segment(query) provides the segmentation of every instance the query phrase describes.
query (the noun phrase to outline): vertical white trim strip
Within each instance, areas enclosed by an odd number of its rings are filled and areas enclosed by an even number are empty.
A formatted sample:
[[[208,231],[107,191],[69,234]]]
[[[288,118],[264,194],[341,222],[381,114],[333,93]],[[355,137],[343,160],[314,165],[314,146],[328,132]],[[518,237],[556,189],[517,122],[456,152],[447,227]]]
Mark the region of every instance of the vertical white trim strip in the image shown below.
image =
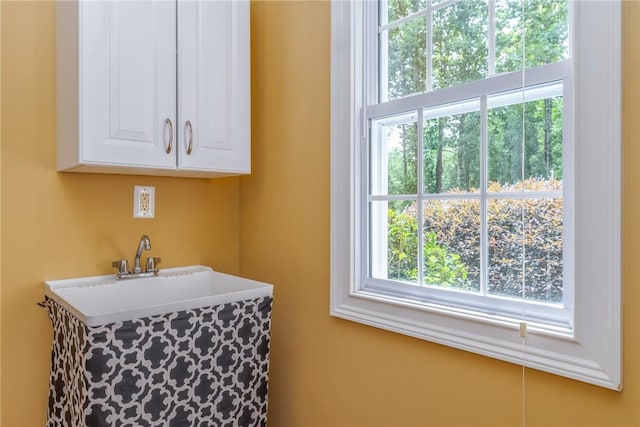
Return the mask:
[[[576,1],[574,5],[575,18],[574,63],[575,67],[573,109],[576,124],[574,128],[575,152],[575,253],[575,285],[574,289],[576,337],[610,375],[612,380],[620,389],[622,380],[621,323],[621,203],[620,187],[621,149],[621,1]]]
[[[355,75],[360,77],[361,81],[352,80],[351,84],[361,98],[354,98],[355,102],[352,108],[359,112],[360,132],[353,136],[356,145],[352,149],[356,164],[355,173],[351,176],[353,200],[351,201],[355,206],[354,216],[350,218],[350,227],[355,230],[354,243],[355,250],[354,257],[356,261],[354,268],[355,278],[350,287],[352,291],[360,289],[363,282],[370,272],[370,257],[371,237],[368,228],[371,218],[367,198],[367,188],[370,165],[368,161],[371,148],[368,142],[369,122],[365,109],[371,96],[378,84],[368,79],[368,70],[376,66],[372,62],[374,55],[371,50],[371,34],[375,28],[375,20],[371,20],[371,6],[366,2],[353,2],[353,10],[357,11],[355,17],[356,29],[350,34],[351,42],[357,47],[351,57],[357,59],[356,63],[361,67]]]
[[[574,122],[573,107],[573,79],[566,77],[563,81],[563,149],[562,153],[563,159],[563,237],[563,304],[568,311],[573,313],[575,305],[574,300],[575,274],[574,250],[575,244],[575,211],[574,207],[575,197],[574,177],[575,171],[574,159],[575,145],[573,127]],[[576,323],[571,317],[571,327]]]

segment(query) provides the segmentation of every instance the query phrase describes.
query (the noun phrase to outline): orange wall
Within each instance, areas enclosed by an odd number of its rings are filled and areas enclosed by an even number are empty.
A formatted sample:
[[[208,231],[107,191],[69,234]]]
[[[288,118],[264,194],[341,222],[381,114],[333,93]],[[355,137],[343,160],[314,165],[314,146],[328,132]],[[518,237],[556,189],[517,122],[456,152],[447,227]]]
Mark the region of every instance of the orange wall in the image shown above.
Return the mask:
[[[239,269],[239,178],[212,180],[79,174],[60,174],[55,171],[55,54],[54,4],[46,2],[2,2],[2,57],[1,202],[2,211],[1,258],[2,418],[0,424],[4,427],[41,427],[45,423],[51,327],[45,311],[35,305],[43,296],[42,280],[112,273],[111,262],[119,257],[133,258],[141,234],[150,234],[153,255],[162,257],[160,268],[193,264],[205,264],[221,271],[237,274]],[[156,219],[145,220],[132,218],[133,184],[156,185]]]
[[[99,175],[56,174],[55,170],[55,50],[53,4],[37,2],[1,2],[2,74],[0,149],[1,283],[0,303],[2,427],[42,427],[46,410],[48,357],[51,334],[45,312],[34,305],[42,298],[42,280],[110,272],[112,259],[131,256],[140,234],[149,233],[155,255],[163,256],[163,267],[200,263],[225,271],[275,283],[269,422],[272,427],[303,426],[434,426],[521,425],[522,370],[517,366],[330,317],[328,313],[329,265],[329,102],[330,4],[326,2],[256,2],[252,4],[253,144],[253,174],[249,177],[220,180],[205,180]],[[624,252],[625,391],[618,393],[536,371],[526,371],[526,417],[528,426],[640,426],[640,293],[634,279],[640,275],[640,224],[640,200],[634,195],[640,178],[640,83],[640,51],[640,3],[627,2],[624,11]],[[157,218],[151,221],[131,219],[132,185],[156,185]]]
[[[0,104],[0,332],[1,330],[1,326],[2,300],[1,295],[2,283],[1,279],[2,273],[2,265],[1,258],[2,254],[1,249],[2,219],[1,221],[2,203],[1,190],[2,186],[1,171],[1,141],[2,129],[1,125],[2,121],[2,114],[1,101]],[[2,59],[0,54],[0,101],[2,98],[2,86],[1,82],[2,74]],[[2,340],[0,334],[0,385],[2,380],[1,372],[2,348],[1,344]],[[1,36],[2,30],[2,9],[0,6],[0,34]],[[2,52],[2,40],[0,35],[0,53]],[[2,400],[2,389],[0,386],[0,403]],[[0,405],[0,425],[2,418],[1,404]]]
[[[269,424],[276,427],[300,426],[514,426],[522,424],[522,367],[330,317],[329,313],[330,2],[255,2],[252,6],[253,145],[253,175],[241,178],[240,272],[244,275],[276,284],[273,318]],[[636,283],[640,273],[640,200],[636,195],[640,178],[640,50],[640,3],[628,2],[624,6],[624,260],[624,391],[619,393],[537,371],[526,370],[526,414],[527,426],[640,426],[640,292]]]

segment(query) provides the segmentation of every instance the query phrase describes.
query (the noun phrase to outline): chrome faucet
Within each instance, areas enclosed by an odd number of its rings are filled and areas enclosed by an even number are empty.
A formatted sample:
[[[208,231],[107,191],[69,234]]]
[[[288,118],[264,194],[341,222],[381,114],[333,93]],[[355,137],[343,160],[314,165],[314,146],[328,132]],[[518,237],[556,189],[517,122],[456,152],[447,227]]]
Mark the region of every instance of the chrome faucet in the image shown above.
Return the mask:
[[[136,253],[135,257],[134,266],[132,273],[134,274],[138,274],[142,272],[142,269],[140,265],[140,260],[143,250],[151,250],[150,240],[148,235],[143,235],[140,240]]]
[[[150,250],[151,248],[150,240],[148,235],[143,235],[140,239],[135,257],[133,270],[129,272],[127,259],[121,259],[113,262],[111,266],[117,268],[116,279],[138,278],[145,277],[156,276],[158,273],[157,265],[161,262],[161,257],[150,257],[146,259],[146,270],[144,273],[140,264],[141,255],[144,250]]]

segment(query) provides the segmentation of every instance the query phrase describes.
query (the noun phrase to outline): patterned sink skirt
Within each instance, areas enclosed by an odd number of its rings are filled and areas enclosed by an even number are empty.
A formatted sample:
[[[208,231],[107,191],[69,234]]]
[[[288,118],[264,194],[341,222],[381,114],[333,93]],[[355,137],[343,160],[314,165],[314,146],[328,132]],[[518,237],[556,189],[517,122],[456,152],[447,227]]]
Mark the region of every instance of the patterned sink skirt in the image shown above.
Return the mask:
[[[49,388],[49,401],[47,427],[135,427],[182,426],[186,427],[237,426],[266,426],[266,420],[272,296],[92,327],[88,327],[60,305],[52,300],[45,301],[54,330]]]

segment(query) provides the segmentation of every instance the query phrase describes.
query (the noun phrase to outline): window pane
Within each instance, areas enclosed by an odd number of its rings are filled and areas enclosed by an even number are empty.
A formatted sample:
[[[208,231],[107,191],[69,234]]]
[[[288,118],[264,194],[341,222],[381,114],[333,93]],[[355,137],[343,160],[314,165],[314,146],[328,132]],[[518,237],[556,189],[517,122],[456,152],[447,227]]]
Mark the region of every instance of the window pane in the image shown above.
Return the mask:
[[[432,84],[433,89],[443,88],[484,78],[488,73],[488,9],[486,0],[465,0],[438,10],[433,13],[432,64],[433,69]]]
[[[522,285],[523,271],[522,266],[523,244],[523,201],[519,199],[499,199],[488,201],[487,215],[488,219],[488,243],[489,247],[488,284],[488,293],[492,295],[507,296],[518,298],[522,297]]]
[[[561,180],[563,175],[562,155],[563,151],[563,101],[561,95],[527,102],[492,108],[488,111],[488,170],[489,192],[519,191],[525,190],[543,191],[543,188],[538,188],[537,182],[545,182],[552,186],[554,181]]]
[[[522,43],[523,26],[526,26],[524,59],[527,68],[547,64],[569,58],[568,19],[569,4],[568,0],[528,0],[523,2],[510,0],[496,0],[495,7],[496,35],[496,73],[516,71],[522,69],[523,58]],[[525,20],[521,19],[524,11]]]
[[[380,37],[381,51],[380,55],[381,61],[381,97],[383,101],[398,98],[416,93],[426,92],[426,18],[422,17],[402,24],[381,33]]]
[[[418,259],[417,250],[418,234],[416,202],[408,201],[394,202],[372,202],[372,246],[371,250],[372,256],[372,277],[382,279],[390,279],[413,283],[417,283],[417,271]],[[386,247],[386,254],[379,250]],[[384,214],[386,219],[381,218]]]
[[[464,113],[424,120],[424,191],[431,194],[451,192],[475,192],[479,188],[480,172],[480,115],[478,111]]]
[[[553,303],[562,302],[562,255],[562,231],[563,203],[561,198],[555,199],[498,199],[488,201],[488,231],[489,253],[488,293],[492,295],[503,296]],[[526,266],[523,271],[523,258]]]
[[[424,202],[424,283],[428,285],[476,292],[480,290],[480,204],[478,200],[457,199],[459,200],[429,200]]]
[[[403,17],[410,15],[426,8],[427,0],[389,0],[386,4],[386,8],[387,20],[381,19],[381,23],[384,24],[395,21]],[[385,11],[384,7],[385,3],[383,0],[382,5],[382,18],[384,18]]]
[[[372,194],[378,195],[417,194],[417,123],[410,118],[399,118],[400,123],[393,123],[373,121],[373,129],[375,129],[374,141],[371,152],[371,168]]]
[[[563,298],[563,201],[560,197],[552,199],[528,199],[524,200],[525,216],[525,299],[551,303],[561,303]]]

